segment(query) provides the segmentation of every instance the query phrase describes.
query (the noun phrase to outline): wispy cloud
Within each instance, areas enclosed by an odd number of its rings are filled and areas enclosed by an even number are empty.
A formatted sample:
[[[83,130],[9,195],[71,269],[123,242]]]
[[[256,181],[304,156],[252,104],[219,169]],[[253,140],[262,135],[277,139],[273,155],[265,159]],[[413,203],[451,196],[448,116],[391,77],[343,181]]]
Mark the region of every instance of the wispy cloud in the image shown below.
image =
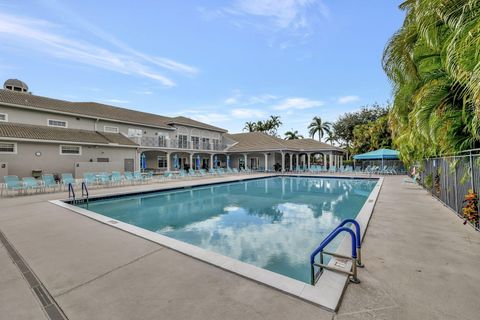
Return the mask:
[[[224,100],[224,103],[228,105],[247,106],[252,105],[265,104],[269,103],[274,100],[278,99],[278,97],[274,95],[270,94],[250,95],[246,95],[242,94],[240,90],[235,90],[233,95]]]
[[[134,94],[143,95],[149,95],[153,94],[153,91],[147,90],[143,90],[145,91],[139,90],[141,91],[133,91]]]
[[[361,99],[358,96],[354,95],[346,95],[348,96],[343,96],[338,98],[337,101],[338,104],[346,104],[359,101]]]
[[[323,0],[234,0],[228,7],[216,8],[196,7],[200,14],[205,20],[222,19],[227,19],[231,24],[240,29],[249,28],[253,28],[259,31],[269,34],[271,38],[266,42],[271,46],[277,46],[282,49],[296,45],[298,42],[303,43],[314,33],[316,25],[320,19],[329,19],[330,13],[328,7],[324,4]]]
[[[273,110],[285,111],[286,110],[300,110],[312,108],[317,107],[324,105],[323,101],[316,100],[312,100],[307,98],[299,97],[290,97],[292,98],[287,98],[277,104],[277,105],[273,106]]]
[[[261,118],[266,116],[266,113],[260,110],[254,109],[242,108],[238,108],[231,111],[231,115],[235,118],[240,119],[242,119]]]
[[[0,38],[29,50],[34,49],[52,56],[119,73],[138,76],[157,81],[168,87],[175,86],[175,82],[160,72],[158,67],[183,73],[194,74],[198,72],[196,68],[165,58],[152,57],[134,50],[107,34],[103,34],[99,29],[95,31],[103,39],[109,39],[110,43],[117,47],[117,52],[103,46],[99,46],[87,41],[65,36],[66,27],[57,25],[45,20],[0,13]],[[95,30],[93,26],[89,28]]]

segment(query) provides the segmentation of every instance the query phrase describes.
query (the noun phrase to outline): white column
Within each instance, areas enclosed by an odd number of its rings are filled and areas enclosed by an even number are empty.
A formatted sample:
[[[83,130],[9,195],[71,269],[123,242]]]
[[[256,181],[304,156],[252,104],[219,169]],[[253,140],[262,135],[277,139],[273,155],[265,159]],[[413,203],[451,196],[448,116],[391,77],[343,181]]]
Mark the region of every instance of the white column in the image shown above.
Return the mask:
[[[282,173],[285,172],[285,153],[282,152],[281,155],[282,162],[281,169]]]
[[[210,157],[210,169],[213,169],[213,166],[214,154],[211,154]]]
[[[229,159],[230,161],[230,156],[228,155],[226,155],[227,168],[229,169],[230,168],[229,161],[230,163]]]
[[[299,154],[296,154],[296,167],[300,165],[299,160]]]
[[[293,156],[290,152],[289,156],[290,155],[289,161],[290,171],[293,171]]]
[[[189,155],[190,160],[189,158],[189,162],[190,161],[189,165],[192,170],[193,168],[193,155],[191,152]]]
[[[265,164],[264,162],[265,172],[269,171],[268,170],[268,155],[266,152],[264,155]]]
[[[246,154],[244,154],[244,164],[245,170],[248,166],[248,162],[247,164],[248,160],[248,155]]]
[[[311,155],[310,153],[307,153],[306,157],[307,155],[307,168],[310,169]]]
[[[171,171],[170,154],[169,152],[168,152],[166,152],[166,156],[167,168],[166,170],[169,171]]]
[[[343,155],[341,155],[340,158],[339,164],[342,168],[343,164]]]
[[[329,163],[330,169],[333,165],[333,155],[331,152],[329,155]]]

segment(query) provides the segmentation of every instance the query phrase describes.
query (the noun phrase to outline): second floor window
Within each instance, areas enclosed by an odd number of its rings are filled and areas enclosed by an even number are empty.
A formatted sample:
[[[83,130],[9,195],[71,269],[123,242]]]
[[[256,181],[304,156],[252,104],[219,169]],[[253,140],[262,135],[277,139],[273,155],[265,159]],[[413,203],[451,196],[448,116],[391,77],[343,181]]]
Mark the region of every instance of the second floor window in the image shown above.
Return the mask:
[[[178,138],[178,147],[181,148],[185,149],[188,148],[188,136],[186,135],[179,135]]]
[[[212,139],[212,142],[214,150],[220,150],[220,140],[218,139]]]
[[[200,145],[199,141],[200,143],[199,137],[195,137],[193,136],[191,137],[192,143],[192,149],[199,149],[200,146],[199,143]]]
[[[210,139],[208,138],[202,138],[202,145],[203,149],[208,150],[210,149]]]
[[[54,119],[48,119],[48,126],[59,127],[67,128],[67,121],[60,120]]]

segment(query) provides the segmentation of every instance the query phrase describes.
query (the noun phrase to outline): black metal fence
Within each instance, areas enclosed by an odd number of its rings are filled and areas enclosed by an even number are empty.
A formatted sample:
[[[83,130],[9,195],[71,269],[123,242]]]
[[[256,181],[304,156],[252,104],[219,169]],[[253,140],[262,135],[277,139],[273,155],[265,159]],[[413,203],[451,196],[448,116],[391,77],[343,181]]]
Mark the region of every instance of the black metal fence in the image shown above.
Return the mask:
[[[453,156],[426,159],[420,166],[420,176],[419,181],[427,190],[455,212],[459,216],[464,218],[463,209],[465,205],[465,196],[471,191],[477,194],[480,189],[480,155],[479,150],[472,150]],[[480,232],[478,220],[471,224]]]

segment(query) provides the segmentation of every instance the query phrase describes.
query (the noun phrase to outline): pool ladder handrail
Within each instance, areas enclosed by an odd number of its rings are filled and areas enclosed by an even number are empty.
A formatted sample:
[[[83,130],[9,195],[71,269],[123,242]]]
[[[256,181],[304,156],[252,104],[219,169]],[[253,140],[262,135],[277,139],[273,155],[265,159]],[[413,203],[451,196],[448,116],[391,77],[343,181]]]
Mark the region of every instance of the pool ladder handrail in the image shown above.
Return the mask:
[[[87,184],[84,182],[83,181],[81,185],[82,195],[82,201],[86,199],[87,205],[89,201],[89,194]],[[68,186],[68,196],[70,198],[68,199],[73,198],[73,202],[74,204],[77,203],[75,192],[74,188],[72,183],[69,183]]]
[[[71,198],[73,197],[73,201],[75,201],[75,192],[73,186],[73,184],[72,183],[68,183],[68,197]]]
[[[336,272],[344,273],[348,275],[351,282],[356,283],[361,283],[357,276],[357,267],[364,267],[361,261],[361,233],[360,226],[356,220],[352,219],[345,219],[332,231],[330,233],[312,253],[310,257],[311,273],[311,284],[315,285],[323,271],[324,270],[330,270]],[[346,231],[351,237],[351,257],[335,253],[324,251],[325,247],[339,234]],[[350,271],[337,268],[324,264],[323,254],[326,254],[338,258],[350,260],[352,261],[352,266]],[[344,226],[348,223],[352,223],[355,227],[355,232],[350,228]],[[320,256],[320,263],[315,263],[315,257],[319,254]],[[320,269],[315,273],[315,267]]]
[[[81,185],[82,193],[82,198],[85,199],[86,199],[88,205],[89,199],[89,194],[87,184],[84,182],[83,181]]]

